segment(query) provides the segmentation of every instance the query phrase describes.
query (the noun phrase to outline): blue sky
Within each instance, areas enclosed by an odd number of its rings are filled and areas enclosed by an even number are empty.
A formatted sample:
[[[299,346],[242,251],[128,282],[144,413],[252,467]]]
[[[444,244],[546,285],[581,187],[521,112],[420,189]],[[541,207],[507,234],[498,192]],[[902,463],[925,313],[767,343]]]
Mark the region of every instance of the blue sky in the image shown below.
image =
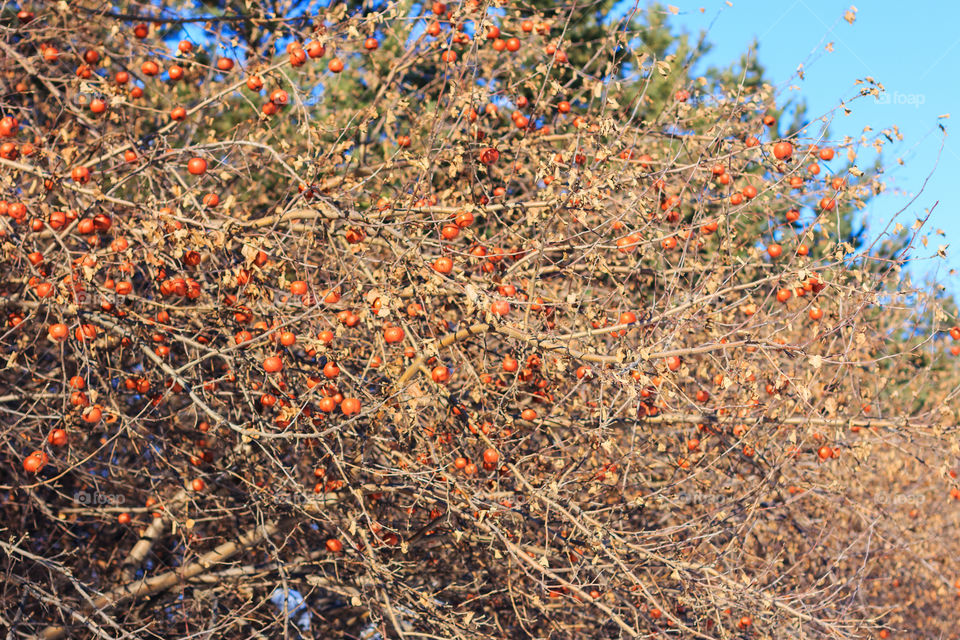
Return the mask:
[[[960,269],[960,146],[949,135],[940,153],[943,134],[937,124],[942,124],[950,133],[954,119],[960,117],[960,30],[960,3],[937,1],[860,0],[853,25],[842,19],[852,0],[731,0],[732,7],[723,0],[668,0],[680,10],[671,20],[675,28],[696,35],[703,29],[709,30],[707,39],[713,46],[706,63],[724,67],[739,58],[757,39],[757,56],[771,82],[781,90],[780,104],[791,94],[805,97],[810,120],[825,115],[858,92],[855,81],[870,75],[885,86],[889,100],[885,103],[864,97],[850,104],[850,116],[838,110],[830,123],[832,138],[859,137],[866,125],[877,131],[897,125],[904,138],[883,150],[888,192],[874,199],[865,211],[871,238],[882,230],[882,225],[920,191],[931,171],[935,170],[919,198],[897,219],[908,227],[939,200],[930,219],[929,248],[919,247],[916,256],[931,256],[940,245],[950,244],[947,260],[920,260],[911,265],[912,274],[929,276],[955,293],[960,293],[960,282],[948,273],[951,268]],[[877,156],[872,150],[858,157],[857,165],[868,168]],[[803,62],[805,78],[801,80],[795,72]],[[935,229],[943,229],[945,236],[934,235]],[[825,50],[832,41],[833,52]]]

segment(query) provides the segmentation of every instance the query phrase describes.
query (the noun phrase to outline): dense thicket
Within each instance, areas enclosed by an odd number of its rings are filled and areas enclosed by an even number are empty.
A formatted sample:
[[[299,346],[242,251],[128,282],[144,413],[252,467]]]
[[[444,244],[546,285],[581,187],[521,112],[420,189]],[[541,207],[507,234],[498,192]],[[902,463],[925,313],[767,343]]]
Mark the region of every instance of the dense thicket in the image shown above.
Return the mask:
[[[14,637],[119,637],[680,638],[954,637],[957,588],[956,375],[948,344],[955,308],[901,277],[923,227],[861,230],[862,209],[882,187],[875,167],[857,167],[858,154],[885,137],[833,140],[821,120],[784,122],[783,105],[756,62],[697,73],[705,42],[670,33],[668,10],[655,6],[608,19],[613,2],[332,3],[218,2],[159,6],[126,1],[4,7],[0,16],[0,352],[1,621]],[[883,89],[864,80],[864,97]]]

